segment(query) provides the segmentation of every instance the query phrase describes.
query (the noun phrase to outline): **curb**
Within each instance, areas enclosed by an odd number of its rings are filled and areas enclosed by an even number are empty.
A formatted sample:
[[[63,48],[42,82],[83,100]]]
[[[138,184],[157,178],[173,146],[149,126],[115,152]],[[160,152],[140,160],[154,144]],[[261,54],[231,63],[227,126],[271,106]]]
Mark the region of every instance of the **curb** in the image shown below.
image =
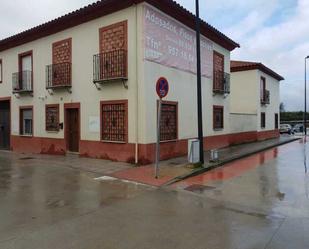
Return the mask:
[[[237,160],[242,159],[261,152],[280,146],[297,141],[301,139],[302,138],[295,138],[293,139],[281,142],[259,149],[240,155],[231,157],[222,161],[218,162],[219,163],[210,164],[210,166],[206,168],[201,168],[191,171],[193,172],[176,177],[173,179],[162,185],[162,187],[168,186],[191,177],[204,173],[222,166],[226,164]]]

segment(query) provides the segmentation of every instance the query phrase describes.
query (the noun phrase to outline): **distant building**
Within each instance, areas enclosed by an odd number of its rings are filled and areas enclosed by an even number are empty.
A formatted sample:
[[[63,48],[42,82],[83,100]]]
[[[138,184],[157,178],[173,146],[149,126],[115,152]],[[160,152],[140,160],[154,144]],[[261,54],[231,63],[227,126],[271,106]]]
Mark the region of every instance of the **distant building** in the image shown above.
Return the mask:
[[[230,99],[231,103],[230,107],[231,117],[231,131],[238,132],[239,130],[248,132],[247,140],[261,140],[280,136],[279,135],[280,109],[280,81],[284,80],[284,78],[272,70],[261,63],[242,61],[231,61],[231,92]]]

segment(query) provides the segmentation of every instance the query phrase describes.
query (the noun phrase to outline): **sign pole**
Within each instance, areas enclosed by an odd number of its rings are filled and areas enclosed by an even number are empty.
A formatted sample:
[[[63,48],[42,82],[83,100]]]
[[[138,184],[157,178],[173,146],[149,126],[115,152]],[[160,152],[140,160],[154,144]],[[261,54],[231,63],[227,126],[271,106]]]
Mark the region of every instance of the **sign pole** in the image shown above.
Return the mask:
[[[161,114],[162,104],[162,100],[163,99],[159,98],[158,105],[157,122],[157,134],[156,151],[156,156],[155,173],[155,178],[158,179],[159,175],[159,170],[160,152],[160,137],[161,119]]]
[[[169,91],[169,84],[166,78],[162,77],[158,79],[156,85],[156,91],[159,98],[158,104],[157,119],[157,134],[156,149],[155,168],[155,178],[158,179],[159,177],[159,170],[160,152],[160,144],[161,136],[160,138],[161,124],[162,102],[162,99],[167,96],[167,95]]]
[[[196,0],[196,41],[197,61],[197,103],[198,129],[199,147],[199,151],[200,163],[204,165],[204,152],[203,133],[203,122],[202,101],[202,95],[201,74],[201,57],[200,36],[200,27],[199,6],[199,0]]]

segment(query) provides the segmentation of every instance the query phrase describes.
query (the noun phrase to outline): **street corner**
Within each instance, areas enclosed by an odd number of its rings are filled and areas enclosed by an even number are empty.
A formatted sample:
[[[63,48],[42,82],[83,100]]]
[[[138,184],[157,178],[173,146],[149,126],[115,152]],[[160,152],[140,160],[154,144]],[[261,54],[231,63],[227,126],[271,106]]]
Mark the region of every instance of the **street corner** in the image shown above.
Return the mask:
[[[162,166],[159,170],[159,176],[156,180],[155,175],[155,166],[153,165],[148,165],[146,166],[136,167],[115,172],[109,176],[114,177],[120,179],[127,180],[144,184],[159,187],[163,186],[174,179],[182,175],[190,173],[192,169],[185,167]]]

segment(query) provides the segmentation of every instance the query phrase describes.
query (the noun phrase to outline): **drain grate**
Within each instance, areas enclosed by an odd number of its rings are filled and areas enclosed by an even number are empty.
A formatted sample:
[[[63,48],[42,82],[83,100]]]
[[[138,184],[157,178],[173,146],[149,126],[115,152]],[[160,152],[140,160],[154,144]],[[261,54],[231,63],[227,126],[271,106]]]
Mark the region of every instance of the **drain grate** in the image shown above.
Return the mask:
[[[19,160],[31,160],[36,158],[33,157],[21,157],[23,158],[19,158]]]
[[[196,193],[203,193],[203,192],[216,189],[216,187],[203,185],[195,184],[193,185],[191,185],[186,188],[185,189],[185,190],[190,191]]]

